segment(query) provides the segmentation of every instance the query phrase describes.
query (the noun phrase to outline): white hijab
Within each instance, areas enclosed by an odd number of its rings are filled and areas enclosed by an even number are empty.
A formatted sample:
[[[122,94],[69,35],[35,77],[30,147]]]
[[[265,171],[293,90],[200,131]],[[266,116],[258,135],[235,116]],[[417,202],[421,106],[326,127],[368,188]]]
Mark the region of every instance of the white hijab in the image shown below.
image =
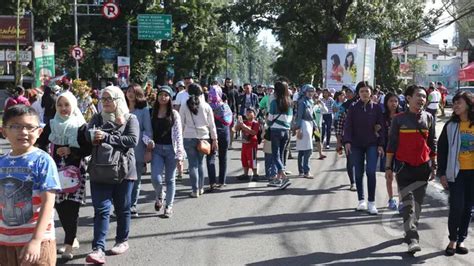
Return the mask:
[[[70,92],[66,91],[59,95],[56,101],[56,107],[57,111],[54,118],[50,122],[51,133],[48,138],[51,143],[58,145],[70,145],[68,146],[73,147],[80,148],[79,144],[77,140],[78,132],[79,128],[86,123],[86,122],[80,110],[79,110],[76,97]],[[58,103],[61,98],[65,98],[69,103],[71,107],[71,114],[67,117],[62,117],[57,107]]]
[[[110,96],[111,97],[115,99],[115,103],[117,106],[115,110],[115,112],[109,113],[105,112],[102,108],[101,115],[103,119],[103,123],[110,121],[115,123],[116,122],[116,118],[120,118],[124,119],[125,114],[129,114],[129,109],[123,92],[119,87],[115,86],[109,86],[104,88],[101,92],[101,99],[106,91]]]

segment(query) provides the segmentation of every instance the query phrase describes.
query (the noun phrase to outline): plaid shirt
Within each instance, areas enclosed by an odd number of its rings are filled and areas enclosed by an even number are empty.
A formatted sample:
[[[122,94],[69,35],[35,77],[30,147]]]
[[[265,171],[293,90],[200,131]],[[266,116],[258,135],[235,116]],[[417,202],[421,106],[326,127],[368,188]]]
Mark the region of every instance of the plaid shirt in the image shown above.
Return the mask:
[[[346,119],[347,113],[348,112],[342,112],[339,117],[335,122],[335,135],[338,136],[343,136],[344,128],[344,124]]]

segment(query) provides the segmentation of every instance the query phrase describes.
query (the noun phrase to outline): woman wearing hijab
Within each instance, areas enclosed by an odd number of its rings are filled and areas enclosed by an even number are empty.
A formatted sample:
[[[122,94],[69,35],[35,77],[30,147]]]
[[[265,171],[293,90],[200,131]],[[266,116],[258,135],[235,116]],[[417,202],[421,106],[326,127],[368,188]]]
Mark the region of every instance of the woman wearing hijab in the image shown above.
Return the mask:
[[[227,154],[230,142],[230,126],[232,123],[232,112],[228,104],[222,100],[223,93],[221,88],[217,85],[212,85],[208,94],[208,100],[213,111],[215,124],[217,133],[217,138],[219,145],[218,153],[219,161],[219,176],[217,181],[216,178],[216,171],[215,166],[216,150],[207,157],[207,165],[210,187],[209,191],[211,192],[226,185],[227,165]]]
[[[76,178],[72,179],[74,186],[67,189],[62,183],[63,191],[57,193],[55,206],[65,233],[64,246],[58,249],[58,253],[62,254],[62,259],[73,259],[73,248],[79,248],[79,244],[76,238],[79,209],[85,197],[85,171],[83,165],[83,159],[90,154],[91,146],[85,139],[85,134],[87,125],[77,105],[76,97],[70,92],[65,92],[60,94],[56,101],[55,108],[57,112],[52,120],[49,121],[38,141],[38,146],[47,152],[49,143],[50,145],[51,155],[55,161],[60,172],[66,169],[68,169],[77,175],[68,175]],[[62,174],[60,179],[64,179],[64,174]]]
[[[102,106],[102,110],[99,114],[94,115],[88,125],[88,129],[93,131],[86,135],[87,139],[95,145],[106,143],[114,148],[122,150],[128,161],[128,171],[122,181],[116,184],[108,184],[91,181],[91,196],[94,209],[94,236],[92,244],[93,251],[85,258],[87,263],[105,264],[105,242],[109,226],[110,210],[113,202],[115,211],[117,218],[117,234],[115,238],[115,245],[110,251],[111,254],[118,255],[127,251],[129,247],[128,240],[131,214],[130,210],[131,206],[131,195],[134,183],[137,178],[134,149],[138,142],[140,130],[138,120],[135,115],[131,114],[127,105],[124,94],[121,89],[115,86],[109,86],[103,89],[101,97]],[[121,132],[120,128],[123,128],[123,132]]]
[[[191,198],[197,198],[204,193],[203,158],[204,154],[199,151],[197,147],[200,140],[204,140],[209,141],[209,135],[211,138],[211,150],[218,150],[218,145],[217,134],[214,119],[213,111],[209,104],[205,102],[200,85],[193,83],[188,86],[189,99],[187,100],[186,105],[182,105],[179,112],[183,123],[183,138],[185,150],[188,158],[189,168],[189,173],[191,180],[192,191],[190,195]]]

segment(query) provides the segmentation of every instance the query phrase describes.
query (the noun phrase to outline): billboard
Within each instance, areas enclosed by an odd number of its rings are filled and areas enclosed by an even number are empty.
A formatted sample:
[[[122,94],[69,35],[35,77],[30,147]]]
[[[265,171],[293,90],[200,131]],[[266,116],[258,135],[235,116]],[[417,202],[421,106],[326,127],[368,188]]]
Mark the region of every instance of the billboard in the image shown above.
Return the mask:
[[[458,86],[459,77],[458,74],[460,70],[460,58],[453,58],[455,59],[441,60],[425,60],[425,71],[424,75],[417,75],[416,83],[428,87],[430,82],[435,82],[441,81],[446,88],[450,89],[457,88]]]
[[[326,78],[325,83],[327,88],[333,88],[337,90],[341,89],[342,85],[351,86],[355,86],[357,79],[357,70],[358,66],[356,65],[357,55],[357,44],[328,44],[327,56],[326,69]]]
[[[357,76],[357,81],[368,81],[370,85],[374,86],[374,84],[375,55],[376,41],[371,39],[357,39],[357,58],[356,60],[358,69]]]
[[[50,42],[35,42],[34,45],[35,72],[35,87],[37,88],[48,83],[51,78],[55,76],[55,60],[54,47],[54,43]]]
[[[118,64],[118,83],[120,88],[122,88],[127,87],[129,83],[130,67],[130,57],[117,56]]]
[[[17,20],[16,16],[0,16],[0,45],[16,45],[16,29],[17,23],[16,25]],[[19,39],[20,45],[27,45],[32,43],[31,34],[31,18],[27,17],[20,18],[20,24]]]

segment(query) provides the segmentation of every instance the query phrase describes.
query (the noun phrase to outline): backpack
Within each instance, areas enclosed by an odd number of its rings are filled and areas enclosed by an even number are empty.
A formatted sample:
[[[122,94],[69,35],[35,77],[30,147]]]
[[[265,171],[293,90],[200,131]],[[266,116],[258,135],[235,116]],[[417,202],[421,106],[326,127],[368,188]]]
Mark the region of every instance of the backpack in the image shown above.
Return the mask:
[[[89,174],[91,182],[106,184],[120,184],[129,172],[130,167],[128,158],[130,149],[122,149],[111,145],[107,143],[101,143],[98,145],[94,145],[92,149],[91,158],[87,170]],[[103,129],[104,132],[115,135],[122,135],[130,119],[131,115],[129,114],[125,116],[126,122],[121,126],[107,130]],[[100,115],[99,118],[100,124],[102,124],[102,118]]]

